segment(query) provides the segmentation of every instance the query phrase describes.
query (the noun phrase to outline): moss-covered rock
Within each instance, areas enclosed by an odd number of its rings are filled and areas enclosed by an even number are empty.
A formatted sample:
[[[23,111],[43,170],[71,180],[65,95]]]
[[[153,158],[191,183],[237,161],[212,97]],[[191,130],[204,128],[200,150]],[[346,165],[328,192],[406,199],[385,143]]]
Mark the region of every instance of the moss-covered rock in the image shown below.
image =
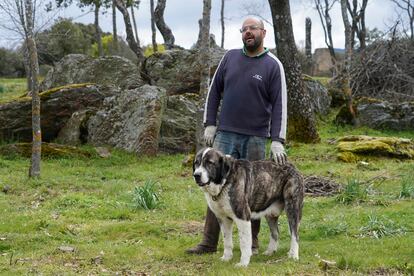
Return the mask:
[[[414,142],[410,139],[395,137],[375,137],[360,135],[344,136],[338,140],[337,150],[339,150],[338,159],[345,162],[356,162],[362,159],[372,156],[379,156],[392,157],[402,159],[414,159]]]
[[[84,158],[88,158],[92,156],[91,152],[76,147],[58,144],[52,143],[48,143],[42,142],[42,158],[64,158],[69,157]],[[29,158],[31,157],[32,145],[31,143],[15,143],[13,144],[7,144],[0,147],[0,155],[10,158],[16,157],[17,156]]]

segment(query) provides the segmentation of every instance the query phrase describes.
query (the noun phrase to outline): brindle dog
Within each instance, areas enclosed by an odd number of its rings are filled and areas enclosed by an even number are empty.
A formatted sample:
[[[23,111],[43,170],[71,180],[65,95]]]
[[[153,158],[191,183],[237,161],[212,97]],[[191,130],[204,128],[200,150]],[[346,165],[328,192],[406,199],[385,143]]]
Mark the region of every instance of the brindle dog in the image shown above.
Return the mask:
[[[218,219],[224,238],[224,253],[221,259],[226,262],[231,259],[233,255],[232,228],[233,220],[236,224],[239,232],[240,242],[241,258],[237,266],[245,266],[249,264],[252,253],[251,219],[266,218],[271,232],[270,241],[267,249],[263,254],[270,255],[278,249],[278,218],[283,210],[286,210],[291,238],[290,249],[288,256],[294,259],[299,259],[298,233],[302,212],[304,193],[304,184],[302,176],[292,164],[279,165],[269,160],[257,161],[237,160],[212,148],[204,148],[197,153],[193,165],[193,174],[195,181],[204,192],[208,205]]]

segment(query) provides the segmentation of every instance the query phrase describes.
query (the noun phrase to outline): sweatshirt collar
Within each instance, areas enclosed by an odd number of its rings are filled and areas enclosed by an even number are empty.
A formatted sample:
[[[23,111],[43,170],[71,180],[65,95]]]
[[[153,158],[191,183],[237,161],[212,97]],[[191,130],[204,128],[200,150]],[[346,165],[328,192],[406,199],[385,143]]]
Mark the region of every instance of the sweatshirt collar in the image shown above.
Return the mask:
[[[269,52],[269,48],[267,48],[265,47],[263,51],[255,56],[252,57],[254,58],[258,58],[262,56],[268,52]],[[246,50],[244,46],[242,49],[242,51],[244,55],[249,57],[251,56],[248,56]]]

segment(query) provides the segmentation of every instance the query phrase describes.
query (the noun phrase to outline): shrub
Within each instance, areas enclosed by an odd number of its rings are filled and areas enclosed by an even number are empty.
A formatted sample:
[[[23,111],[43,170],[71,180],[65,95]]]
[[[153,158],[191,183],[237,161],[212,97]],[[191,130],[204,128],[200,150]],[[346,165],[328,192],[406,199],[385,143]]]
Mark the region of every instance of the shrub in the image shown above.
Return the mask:
[[[135,187],[133,194],[133,207],[136,209],[143,209],[148,210],[157,208],[160,204],[160,201],[158,193],[156,191],[156,184],[158,183],[151,180],[147,180],[143,186],[139,187]]]
[[[365,237],[372,237],[378,239],[387,236],[397,236],[404,235],[407,231],[407,229],[384,217],[378,217],[375,215],[370,215],[368,218],[368,224],[360,228],[360,236]]]
[[[359,180],[355,179],[351,178],[353,179],[349,179],[347,184],[344,188],[343,192],[339,195],[338,194],[337,201],[338,201],[345,204],[350,204],[356,202],[358,203],[366,201],[368,194],[368,187],[364,186]]]
[[[0,93],[4,93],[6,90],[6,89],[1,83],[0,85]]]
[[[414,182],[412,179],[412,177],[406,176],[402,178],[401,183],[401,190],[399,196],[399,198],[414,198]]]

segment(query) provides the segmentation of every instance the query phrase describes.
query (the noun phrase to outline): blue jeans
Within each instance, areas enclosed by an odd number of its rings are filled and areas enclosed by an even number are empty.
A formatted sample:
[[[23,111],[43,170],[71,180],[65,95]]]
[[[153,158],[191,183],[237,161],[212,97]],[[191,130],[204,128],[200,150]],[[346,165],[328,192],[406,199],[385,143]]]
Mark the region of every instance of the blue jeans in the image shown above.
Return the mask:
[[[217,149],[224,153],[224,154],[228,154],[237,159],[246,159],[250,161],[261,160],[265,159],[266,147],[266,138],[262,137],[252,136],[240,134],[235,133],[226,131],[218,131],[213,144],[213,148]]]

